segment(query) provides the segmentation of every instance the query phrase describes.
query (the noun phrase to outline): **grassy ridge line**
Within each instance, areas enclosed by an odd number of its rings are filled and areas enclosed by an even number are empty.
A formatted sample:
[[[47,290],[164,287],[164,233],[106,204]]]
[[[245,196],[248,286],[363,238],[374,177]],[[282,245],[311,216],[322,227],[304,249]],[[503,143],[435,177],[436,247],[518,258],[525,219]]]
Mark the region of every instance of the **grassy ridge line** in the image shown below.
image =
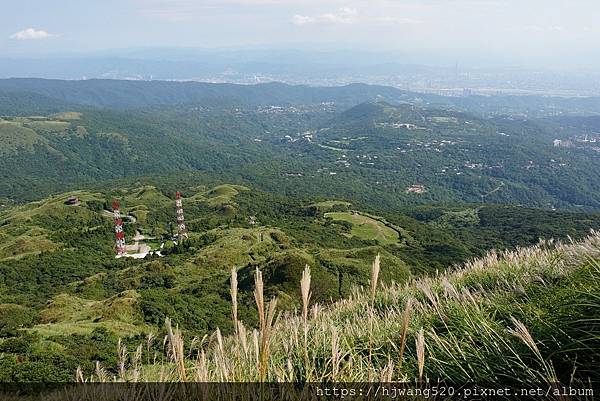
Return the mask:
[[[335,221],[342,221],[352,224],[351,235],[355,236],[362,239],[373,239],[382,245],[395,244],[399,243],[399,233],[381,221],[355,212],[327,212],[324,216]]]
[[[259,330],[248,331],[239,321],[236,335],[223,338],[218,330],[207,339],[184,341],[181,332],[167,323],[167,351],[163,359],[150,365],[141,365],[143,358],[137,351],[131,358],[121,352],[120,362],[130,368],[121,372],[116,380],[165,381],[254,381],[258,380],[283,381],[411,381],[435,379],[493,385],[554,382],[585,383],[590,379],[598,381],[597,359],[600,354],[599,294],[600,286],[600,233],[592,231],[590,236],[578,243],[541,242],[536,246],[500,253],[491,252],[487,256],[433,277],[418,279],[403,285],[377,286],[378,263],[375,263],[371,291],[356,289],[351,297],[326,308],[309,304],[310,274],[308,268],[302,279],[304,306],[302,315],[287,314],[270,324],[274,302],[267,305],[262,296],[260,274],[257,270],[255,295],[262,318]],[[79,380],[107,381],[106,371],[101,367],[91,378],[78,371]],[[238,290],[232,285],[232,300]]]

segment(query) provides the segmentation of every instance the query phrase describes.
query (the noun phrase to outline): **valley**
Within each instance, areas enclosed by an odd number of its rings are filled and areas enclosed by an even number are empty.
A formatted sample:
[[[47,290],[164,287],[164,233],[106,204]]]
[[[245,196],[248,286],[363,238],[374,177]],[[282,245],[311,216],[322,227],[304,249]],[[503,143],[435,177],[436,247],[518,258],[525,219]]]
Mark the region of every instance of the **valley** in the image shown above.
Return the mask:
[[[214,182],[225,181],[254,186],[286,196],[312,197],[314,193],[331,198],[340,196],[365,204],[377,203],[386,208],[435,202],[510,204],[550,209],[600,210],[600,199],[595,191],[600,155],[590,147],[568,146],[568,139],[563,139],[564,146],[556,146],[556,141],[568,129],[571,136],[592,137],[594,130],[584,124],[593,118],[583,117],[571,129],[552,118],[532,120],[511,116],[488,117],[451,110],[380,102],[366,102],[347,109],[336,105],[276,109],[277,113],[264,113],[263,109],[190,107],[175,109],[165,106],[150,110],[113,111],[92,109],[83,112],[43,117],[3,117],[0,132],[6,139],[0,164],[5,176],[0,186],[0,196],[16,201],[35,200],[30,194],[46,195],[69,188],[101,185],[133,177],[175,177],[180,173],[202,175]],[[44,177],[43,181],[30,182],[27,178],[31,174]]]

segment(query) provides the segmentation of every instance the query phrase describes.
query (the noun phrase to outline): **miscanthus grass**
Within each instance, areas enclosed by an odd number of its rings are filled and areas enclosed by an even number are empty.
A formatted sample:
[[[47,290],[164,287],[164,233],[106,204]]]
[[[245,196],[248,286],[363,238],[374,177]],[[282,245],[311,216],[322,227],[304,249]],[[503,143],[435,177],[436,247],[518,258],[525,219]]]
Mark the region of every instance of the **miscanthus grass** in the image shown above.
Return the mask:
[[[256,270],[254,296],[259,319],[258,328],[246,328],[237,317],[237,272],[232,271],[231,290],[234,334],[224,337],[219,330],[207,338],[190,342],[195,352],[186,349],[182,332],[167,319],[165,323],[167,332],[164,342],[165,354],[158,357],[146,355],[155,336],[149,334],[146,346],[130,352],[119,343],[117,367],[104,367],[98,363],[94,372],[75,372],[78,381],[337,381],[398,381],[415,383],[441,379],[457,382],[498,383],[550,383],[558,380],[583,382],[595,374],[593,366],[600,356],[600,318],[600,234],[593,231],[588,238],[577,243],[544,241],[535,246],[501,253],[491,252],[486,256],[430,277],[414,279],[406,283],[378,283],[379,272],[385,268],[378,258],[374,261],[370,289],[353,289],[351,297],[327,306],[311,304],[311,273],[307,265],[299,283],[302,312],[278,314],[276,298],[265,303],[261,271]]]

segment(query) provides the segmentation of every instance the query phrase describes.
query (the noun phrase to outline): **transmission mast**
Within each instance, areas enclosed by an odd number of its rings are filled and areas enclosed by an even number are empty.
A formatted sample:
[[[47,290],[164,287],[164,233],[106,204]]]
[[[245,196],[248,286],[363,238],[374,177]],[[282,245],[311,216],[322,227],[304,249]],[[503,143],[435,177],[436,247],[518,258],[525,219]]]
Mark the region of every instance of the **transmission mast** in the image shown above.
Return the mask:
[[[114,217],[115,228],[116,246],[116,251],[117,257],[123,256],[126,252],[125,243],[125,239],[124,235],[123,224],[120,213],[120,204],[118,200],[113,200],[112,204]]]
[[[184,213],[182,205],[182,199],[181,194],[178,190],[176,193],[176,201],[175,199],[177,217],[176,218],[177,223],[178,237],[181,239],[188,237],[187,229],[185,225]]]

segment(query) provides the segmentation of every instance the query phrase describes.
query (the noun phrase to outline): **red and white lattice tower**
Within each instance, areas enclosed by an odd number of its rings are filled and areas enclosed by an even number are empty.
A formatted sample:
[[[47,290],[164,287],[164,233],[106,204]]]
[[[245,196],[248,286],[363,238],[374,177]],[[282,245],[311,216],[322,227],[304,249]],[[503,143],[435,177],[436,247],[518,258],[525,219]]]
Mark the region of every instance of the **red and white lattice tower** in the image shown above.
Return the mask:
[[[187,229],[185,225],[184,213],[182,205],[182,199],[181,194],[178,190],[176,193],[176,199],[175,201],[177,218],[176,216],[178,234],[179,238],[188,238]]]
[[[122,256],[126,253],[124,232],[122,220],[120,214],[120,203],[116,200],[114,200],[112,205],[113,209],[115,228],[116,246],[116,250],[117,256]]]

